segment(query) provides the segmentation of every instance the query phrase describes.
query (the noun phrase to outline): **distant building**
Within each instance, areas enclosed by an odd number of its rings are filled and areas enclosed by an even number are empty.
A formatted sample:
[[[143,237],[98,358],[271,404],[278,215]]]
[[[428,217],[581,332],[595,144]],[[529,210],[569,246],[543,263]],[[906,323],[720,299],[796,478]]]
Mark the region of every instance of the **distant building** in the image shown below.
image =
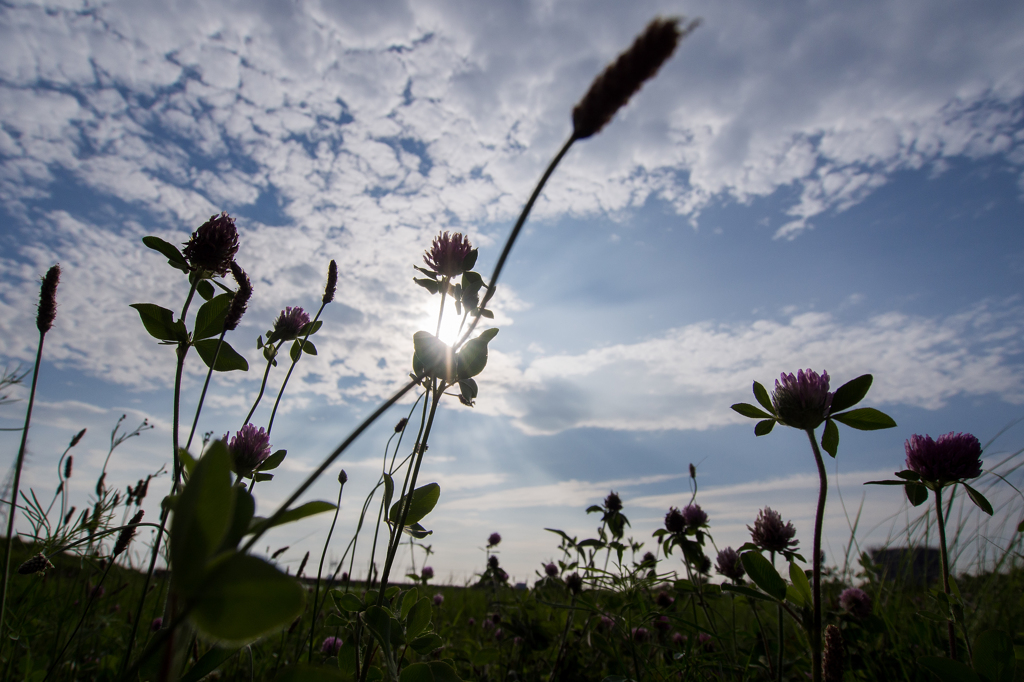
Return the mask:
[[[880,579],[898,581],[918,585],[928,585],[941,577],[941,567],[940,550],[924,547],[913,548],[891,548],[870,550],[871,562]]]

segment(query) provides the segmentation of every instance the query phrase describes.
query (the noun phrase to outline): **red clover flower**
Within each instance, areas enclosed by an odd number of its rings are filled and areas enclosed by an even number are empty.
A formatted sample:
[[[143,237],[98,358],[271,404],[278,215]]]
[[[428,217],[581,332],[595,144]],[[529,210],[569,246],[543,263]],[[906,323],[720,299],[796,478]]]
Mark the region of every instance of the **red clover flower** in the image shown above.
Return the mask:
[[[225,211],[218,215],[214,215],[194,232],[182,252],[186,260],[193,271],[203,270],[221,276],[226,275],[239,247],[237,230],[233,220]]]
[[[820,375],[810,369],[798,371],[796,375],[782,373],[776,383],[776,387],[771,397],[776,413],[783,424],[803,430],[817,428],[827,417],[832,403],[833,393],[829,392],[829,376],[826,370]]]
[[[545,573],[548,577],[553,578],[557,576],[559,572],[559,568],[554,562],[550,562],[544,566]]]
[[[706,526],[708,521],[708,515],[703,511],[699,505],[695,504],[690,504],[683,508],[681,513],[684,519],[687,530],[697,530]]]
[[[300,307],[287,307],[281,313],[274,324],[273,335],[273,339],[278,340],[287,341],[296,339],[304,326],[310,322],[309,315]]]
[[[428,566],[424,566],[421,571],[421,578],[425,581],[431,580],[434,576],[434,571],[432,567]]]
[[[668,513],[666,514],[664,523],[667,530],[672,533],[680,533],[684,531],[686,527],[686,519],[677,507],[671,507]]]
[[[731,547],[727,547],[718,553],[716,560],[716,568],[719,573],[729,579],[735,582],[741,580],[745,574],[745,570],[740,559],[738,552]]]
[[[488,542],[488,547],[494,547],[498,545],[501,541],[501,535],[496,532],[489,535]]]
[[[328,636],[323,641],[320,649],[323,654],[327,656],[335,656],[340,650],[343,644],[343,640],[339,637],[333,636]]]
[[[444,595],[440,593],[436,593],[433,598],[433,602],[435,606],[440,607],[443,603],[444,599]]]
[[[929,436],[913,435],[905,444],[907,468],[919,474],[922,480],[940,485],[951,482],[975,478],[981,474],[981,446],[977,438],[971,434],[950,432],[934,440]]]
[[[839,601],[841,607],[850,614],[859,619],[865,618],[871,614],[872,610],[872,601],[870,596],[865,592],[858,588],[852,587],[846,589],[840,594]]]
[[[472,244],[460,233],[450,233],[446,231],[440,234],[434,239],[431,248],[424,254],[424,261],[432,271],[443,277],[454,277],[462,274],[465,270],[462,263],[472,250]]]
[[[753,544],[766,551],[773,552],[793,551],[799,543],[794,538],[796,532],[795,528],[791,522],[783,523],[781,514],[766,506],[758,515],[753,527],[747,526],[750,531]]]
[[[614,512],[621,511],[623,507],[620,496],[612,490],[605,499],[604,502],[604,506],[607,511]]]
[[[251,474],[271,453],[269,435],[262,427],[258,428],[251,424],[245,424],[231,440],[228,447],[237,472],[246,475]]]

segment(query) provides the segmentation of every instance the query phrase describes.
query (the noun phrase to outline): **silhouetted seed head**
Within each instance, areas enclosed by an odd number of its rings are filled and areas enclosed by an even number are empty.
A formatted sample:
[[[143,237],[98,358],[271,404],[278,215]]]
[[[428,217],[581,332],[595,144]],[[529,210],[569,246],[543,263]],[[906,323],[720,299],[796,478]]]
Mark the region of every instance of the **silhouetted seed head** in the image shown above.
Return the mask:
[[[579,574],[574,572],[566,578],[566,586],[573,595],[578,594],[582,591],[583,583],[583,579]]]
[[[87,429],[84,428],[78,432],[72,439],[69,445],[69,448],[75,447],[79,443],[86,433]]]
[[[345,470],[343,468],[339,473],[338,480],[340,485],[344,486],[348,480],[348,476]]]
[[[694,563],[694,567],[699,574],[705,576],[709,576],[712,566],[712,562],[707,556],[702,554]]]
[[[496,546],[500,543],[502,538],[500,534],[496,532],[489,535],[488,542],[488,547],[492,547]]]
[[[296,574],[296,578],[301,578],[309,558],[310,553],[307,551],[304,556],[301,562],[298,570]]]
[[[69,524],[72,517],[73,517],[76,507],[71,507],[65,516],[63,522],[65,526]]]
[[[613,491],[611,491],[604,501],[604,506],[606,510],[613,512],[621,511],[623,507],[621,499],[617,493]]]
[[[73,468],[73,457],[69,455],[66,460],[65,463],[63,475],[64,479],[68,479],[71,477]]]
[[[289,549],[289,546],[285,546],[278,549],[272,554],[271,559],[275,559]]]
[[[727,547],[718,553],[716,561],[716,569],[720,574],[733,581],[739,581],[746,574],[738,553],[732,547]]]
[[[203,270],[221,276],[225,276],[239,248],[237,229],[232,218],[223,212],[219,215],[214,215],[194,232],[182,252],[186,260],[193,271]]]
[[[977,438],[970,433],[951,433],[940,436],[936,441],[926,435],[913,435],[905,444],[907,468],[919,474],[923,480],[942,484],[959,480],[977,478],[981,473],[981,446]]]
[[[668,513],[666,514],[664,523],[667,530],[672,533],[680,533],[684,531],[686,527],[686,519],[677,507],[671,507]]]
[[[639,89],[645,81],[653,77],[674,51],[679,41],[699,25],[699,21],[693,21],[680,29],[678,19],[657,18],[651,22],[628,50],[624,52],[594,80],[589,90],[572,111],[574,139],[584,139],[598,133]]]
[[[332,302],[335,296],[337,285],[338,273],[336,261],[332,259],[329,264],[327,280],[324,294],[322,298],[322,303],[325,304]]]
[[[26,561],[18,568],[18,573],[24,575],[29,575],[39,573],[54,566],[42,553],[38,553]]]
[[[394,433],[401,433],[405,428],[407,424],[408,420],[407,418],[401,418],[394,428]]]
[[[61,271],[59,265],[54,265],[47,272],[42,281],[40,296],[37,313],[37,328],[43,334],[49,331],[52,327],[56,314],[56,292]]]
[[[791,522],[783,523],[781,514],[766,506],[758,515],[753,527],[747,526],[750,531],[753,544],[766,551],[773,552],[790,551],[796,548],[798,541],[793,539],[795,535],[795,528]]]
[[[301,329],[310,322],[309,315],[300,307],[287,307],[281,313],[275,322],[273,332],[273,337],[277,340],[282,340],[286,341],[296,339]]]
[[[844,669],[845,649],[841,632],[837,626],[829,624],[825,630],[825,643],[822,662],[824,682],[842,682]]]
[[[252,294],[252,288],[250,280],[242,268],[232,261],[230,267],[237,288],[225,316],[224,329],[230,331],[236,329],[247,308],[247,305]]]
[[[105,485],[105,480],[106,472],[102,472],[97,482],[95,490],[97,496],[101,497],[104,493]]]
[[[294,621],[293,621],[288,630],[289,635],[293,633],[297,626],[301,623],[302,618],[300,614]]]
[[[689,472],[690,478],[695,480],[696,478],[696,468],[691,462],[689,465]]]
[[[148,487],[150,479],[148,476],[144,481],[140,481],[141,486],[137,488],[136,493],[136,504],[140,505],[145,498],[148,492]]]
[[[424,259],[429,268],[439,275],[446,277],[454,277],[462,274],[465,270],[463,262],[472,250],[472,244],[459,232],[451,233],[444,231],[435,238],[430,249],[425,252]]]
[[[842,608],[856,618],[861,619],[865,618],[871,614],[872,610],[872,604],[871,597],[865,592],[858,588],[851,587],[846,589],[840,594],[839,601]]]
[[[127,549],[136,531],[136,524],[140,523],[144,514],[144,510],[138,510],[129,523],[131,524],[122,529],[115,544],[112,556],[117,557]]]

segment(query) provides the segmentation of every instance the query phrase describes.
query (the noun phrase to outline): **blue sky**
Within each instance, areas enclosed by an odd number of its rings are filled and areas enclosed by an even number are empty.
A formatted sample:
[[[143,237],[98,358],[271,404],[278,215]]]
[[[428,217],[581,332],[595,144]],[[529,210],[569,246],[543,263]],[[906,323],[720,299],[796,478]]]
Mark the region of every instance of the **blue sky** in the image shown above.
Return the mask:
[[[599,136],[576,145],[546,189],[510,261],[494,304],[498,328],[476,408],[444,407],[422,475],[442,483],[442,500],[429,522],[437,575],[460,582],[482,566],[481,547],[490,531],[503,533],[502,562],[516,578],[527,578],[557,547],[544,526],[591,534],[597,519],[582,512],[614,488],[623,495],[635,538],[646,541],[669,506],[688,502],[687,463],[698,463],[700,494],[719,546],[740,544],[759,507],[769,504],[795,520],[802,542],[810,542],[814,463],[801,434],[782,430],[759,440],[728,405],[750,398],[750,385],[802,367],[828,370],[836,385],[868,371],[877,377],[867,402],[892,413],[900,428],[870,435],[845,431],[833,475],[852,514],[866,493],[860,539],[867,546],[896,537],[914,515],[891,490],[865,490],[860,483],[901,467],[903,441],[913,433],[975,432],[983,442],[1024,413],[1023,302],[1024,60],[1020,3],[872,2],[840,7],[820,3],[404,2],[360,3],[6,4],[0,19],[0,362],[28,364],[36,347],[33,320],[39,276],[55,261],[64,268],[57,325],[48,337],[27,481],[41,491],[52,487],[56,453],[85,425],[74,489],[84,506],[106,451],[106,433],[123,412],[158,428],[124,446],[112,469],[126,485],[168,459],[173,353],[148,339],[129,302],[181,306],[183,280],[139,241],[149,233],[179,244],[213,212],[236,215],[242,243],[237,259],[255,281],[254,301],[232,343],[250,359],[251,372],[220,377],[200,421],[200,431],[237,429],[258,388],[260,362],[255,340],[285,305],[316,305],[329,258],[340,264],[339,298],[326,310],[316,356],[300,363],[274,430],[274,445],[291,453],[277,480],[258,489],[261,510],[272,506],[407,375],[413,332],[432,328],[437,302],[412,283],[413,266],[439,229],[462,230],[480,249],[479,270],[487,274],[531,185],[570,131],[569,113],[592,79],[655,14],[681,14],[705,20],[661,72]],[[398,410],[361,439],[341,463],[350,474],[339,537],[346,539]],[[296,563],[327,527],[319,518],[279,532],[267,545],[293,547],[281,559]],[[826,519],[832,556],[838,557],[850,533],[838,494],[831,495]],[[204,372],[195,362],[185,372],[184,412],[193,409]],[[1021,447],[1022,429],[1008,431],[985,454],[995,460]],[[24,403],[0,407],[1,426],[17,425]],[[1003,489],[992,494],[1014,519],[1021,509]],[[314,488],[313,497],[335,498],[332,475]],[[995,540],[1008,537],[998,522],[982,529]],[[18,440],[7,434],[4,448],[12,460]]]

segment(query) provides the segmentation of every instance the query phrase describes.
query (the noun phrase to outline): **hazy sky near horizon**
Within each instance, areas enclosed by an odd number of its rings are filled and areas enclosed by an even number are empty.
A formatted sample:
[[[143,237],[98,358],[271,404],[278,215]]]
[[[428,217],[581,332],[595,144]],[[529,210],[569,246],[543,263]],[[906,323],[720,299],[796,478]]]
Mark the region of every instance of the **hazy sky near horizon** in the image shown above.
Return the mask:
[[[33,320],[40,276],[55,261],[63,267],[56,326],[47,339],[27,480],[42,491],[55,484],[56,459],[74,432],[88,425],[74,488],[83,507],[107,451],[106,434],[122,412],[157,425],[114,456],[112,477],[127,485],[168,460],[174,353],[148,337],[129,303],[149,302],[180,309],[188,284],[140,239],[149,233],[178,244],[212,214],[224,210],[236,218],[242,242],[237,259],[254,280],[254,302],[231,342],[250,362],[250,371],[216,377],[198,432],[236,430],[255,397],[264,365],[254,342],[285,306],[316,307],[330,258],[340,265],[339,296],[325,311],[315,356],[298,363],[274,429],[274,445],[291,453],[277,480],[257,488],[261,511],[275,503],[408,375],[414,331],[433,328],[438,300],[411,282],[424,250],[440,229],[464,232],[480,250],[479,270],[487,275],[533,183],[570,132],[570,111],[594,77],[656,14],[701,17],[703,24],[600,136],[577,143],[547,186],[513,254],[493,305],[497,334],[473,410],[450,403],[441,411],[422,475],[443,485],[441,502],[429,521],[436,573],[461,580],[482,568],[485,537],[501,531],[504,565],[519,579],[555,555],[556,539],[544,526],[591,534],[598,519],[583,512],[614,488],[622,494],[635,538],[647,541],[669,506],[688,503],[687,463],[693,462],[718,547],[740,544],[758,508],[769,504],[795,520],[802,541],[809,544],[815,467],[803,435],[782,429],[762,439],[728,405],[751,398],[750,385],[804,367],[828,370],[835,386],[866,372],[876,377],[866,403],[892,413],[900,428],[868,435],[845,430],[834,470],[852,518],[868,480],[903,467],[902,442],[913,433],[975,432],[984,443],[1024,412],[1024,229],[1024,5],[1012,2],[867,2],[841,6],[818,2],[386,2],[5,3],[0,20],[0,362],[30,366],[37,341]],[[339,556],[401,410],[395,408],[338,463],[350,473],[335,556]],[[866,491],[862,530],[877,545],[915,516],[891,489]],[[294,546],[282,559],[295,562],[321,538],[329,520],[316,518],[269,540]],[[850,533],[838,493],[827,508],[835,561]],[[184,378],[183,413],[191,416],[206,369],[194,356]],[[985,454],[992,463],[1021,448],[1024,429],[1004,433]],[[18,426],[24,402],[0,407],[0,427]],[[313,497],[335,499],[334,474],[315,487]],[[17,434],[6,433],[1,467],[14,458]],[[272,400],[265,400],[254,421],[265,425]],[[268,385],[275,392],[285,372],[278,367]]]

